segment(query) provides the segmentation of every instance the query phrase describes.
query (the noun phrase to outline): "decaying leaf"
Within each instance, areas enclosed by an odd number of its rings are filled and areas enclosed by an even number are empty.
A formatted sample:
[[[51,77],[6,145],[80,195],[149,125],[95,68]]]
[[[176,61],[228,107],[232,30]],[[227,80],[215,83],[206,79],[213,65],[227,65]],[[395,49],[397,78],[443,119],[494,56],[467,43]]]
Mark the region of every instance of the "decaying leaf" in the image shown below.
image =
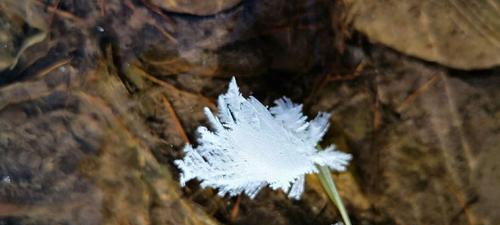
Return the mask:
[[[352,20],[355,28],[367,35],[370,40],[384,44],[404,53],[419,57],[425,60],[436,62],[458,69],[482,69],[500,65],[500,0],[482,1],[472,1],[450,0],[446,1],[416,0],[398,1],[400,0],[377,1],[349,0]]]
[[[153,4],[157,5],[166,10],[178,13],[183,13],[202,16],[208,15],[212,15],[235,6],[241,2],[241,0],[206,0],[202,1],[194,0],[150,0]]]
[[[7,68],[12,69],[16,66],[18,61],[26,49],[45,40],[48,30],[47,17],[39,5],[35,5],[33,0],[7,0],[0,2],[0,11],[4,16],[0,16],[0,24],[3,24],[0,28],[0,48],[0,71],[1,71]],[[35,33],[28,36],[23,35],[19,37],[14,37],[9,34],[14,30],[20,30],[23,28],[15,26],[22,26],[21,20],[33,29],[36,29]],[[18,38],[23,39],[22,43],[19,47],[15,48],[15,54],[13,51],[9,51],[9,46],[13,47],[14,38]]]
[[[355,82],[336,82],[324,89],[317,107],[332,107],[333,121],[354,152],[356,162],[359,166],[360,186],[376,208],[387,215],[387,220],[393,220],[395,224],[414,224],[418,225],[431,224],[481,224],[490,225],[497,224],[500,220],[494,209],[499,208],[500,194],[491,187],[500,185],[499,180],[492,177],[499,172],[493,165],[500,160],[500,132],[500,104],[499,73],[482,74],[479,79],[451,72],[439,67],[426,65],[414,59],[379,49],[373,52],[374,70],[369,69]],[[377,124],[377,113],[381,118],[381,126]]]

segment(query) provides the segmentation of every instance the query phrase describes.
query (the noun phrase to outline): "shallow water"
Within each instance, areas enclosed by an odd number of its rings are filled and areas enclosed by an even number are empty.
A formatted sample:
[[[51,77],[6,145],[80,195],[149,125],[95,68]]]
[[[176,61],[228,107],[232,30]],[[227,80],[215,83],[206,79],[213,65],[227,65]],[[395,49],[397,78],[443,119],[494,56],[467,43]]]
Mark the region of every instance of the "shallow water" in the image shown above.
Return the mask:
[[[198,2],[194,1],[128,0],[89,1],[71,0],[2,0],[0,6],[0,224],[333,224],[341,219],[314,175],[307,176],[305,192],[299,200],[288,200],[286,193],[265,188],[253,200],[244,195],[237,197],[221,197],[211,188],[201,189],[198,181],[190,181],[184,189],[179,186],[179,171],[172,162],[182,157],[185,143],[196,143],[198,126],[207,124],[203,111],[204,106],[216,111],[217,96],[226,91],[230,77],[235,76],[244,96],[252,95],[270,106],[274,100],[285,95],[302,104],[306,114],[312,116],[321,111],[332,113],[331,125],[321,145],[336,144],[337,148],[354,156],[347,173],[334,174],[341,195],[354,224],[499,224],[500,218],[496,212],[500,200],[497,164],[500,146],[500,80],[495,41],[496,25],[483,18],[492,38],[480,39],[468,25],[463,27],[466,43],[455,51],[440,51],[465,40],[440,33],[442,26],[458,20],[423,16],[410,27],[392,21],[406,21],[407,10],[430,16],[434,11],[416,1],[411,3],[362,4],[357,1],[256,1],[225,0]],[[416,48],[427,44],[418,37],[399,40],[412,32],[427,37],[442,37],[429,49]],[[384,20],[389,4],[400,20]],[[471,10],[491,10],[481,5],[474,5]],[[423,30],[422,20],[434,29]],[[431,50],[445,55],[433,55]]]

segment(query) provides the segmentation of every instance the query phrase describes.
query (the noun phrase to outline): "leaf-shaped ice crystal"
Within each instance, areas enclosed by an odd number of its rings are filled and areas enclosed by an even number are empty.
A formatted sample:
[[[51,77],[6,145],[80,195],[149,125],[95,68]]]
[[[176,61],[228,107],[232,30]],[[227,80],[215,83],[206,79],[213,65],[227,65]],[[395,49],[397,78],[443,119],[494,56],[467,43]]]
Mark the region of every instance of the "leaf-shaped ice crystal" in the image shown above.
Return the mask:
[[[230,82],[228,92],[219,96],[218,101],[219,116],[215,117],[209,109],[205,107],[205,113],[211,125],[212,130],[202,126],[197,129],[199,136],[198,141],[199,145],[195,148],[188,144],[184,149],[186,156],[181,160],[176,160],[175,164],[182,170],[180,181],[182,186],[187,181],[195,178],[201,181],[201,186],[217,188],[220,196],[227,194],[233,196],[244,192],[253,199],[260,189],[267,185],[274,189],[281,189],[289,192],[289,197],[299,198],[304,189],[304,178],[305,174],[318,172],[315,164],[324,165],[338,171],[344,171],[351,157],[348,153],[336,151],[333,145],[320,152],[315,148],[328,129],[330,113],[319,113],[312,121],[307,121],[307,117],[302,112],[302,105],[292,103],[288,97],[276,100],[275,105],[269,109],[252,96],[246,100],[241,94],[234,78]]]

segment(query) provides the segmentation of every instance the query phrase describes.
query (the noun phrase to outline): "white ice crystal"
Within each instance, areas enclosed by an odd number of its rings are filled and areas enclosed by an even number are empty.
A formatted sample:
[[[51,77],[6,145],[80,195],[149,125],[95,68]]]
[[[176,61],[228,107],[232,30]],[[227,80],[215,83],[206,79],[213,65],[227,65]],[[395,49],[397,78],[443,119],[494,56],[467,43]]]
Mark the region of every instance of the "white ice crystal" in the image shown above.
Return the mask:
[[[300,197],[304,189],[304,178],[305,174],[318,172],[314,164],[325,165],[337,171],[344,171],[352,155],[337,151],[333,145],[321,151],[317,151],[316,147],[328,129],[330,113],[319,113],[312,121],[307,121],[307,117],[302,114],[302,105],[292,103],[288,97],[276,100],[275,105],[269,109],[252,96],[246,99],[240,94],[239,89],[234,78],[230,82],[228,92],[219,96],[218,101],[219,116],[215,117],[207,107],[204,111],[213,130],[200,126],[197,130],[199,137],[198,141],[199,145],[195,148],[188,144],[184,148],[185,158],[174,162],[182,172],[180,179],[182,187],[186,181],[196,178],[201,181],[201,186],[217,188],[220,196],[227,194],[233,196],[244,192],[253,199],[260,189],[267,185],[274,189],[281,189],[288,192],[289,197],[296,198]]]

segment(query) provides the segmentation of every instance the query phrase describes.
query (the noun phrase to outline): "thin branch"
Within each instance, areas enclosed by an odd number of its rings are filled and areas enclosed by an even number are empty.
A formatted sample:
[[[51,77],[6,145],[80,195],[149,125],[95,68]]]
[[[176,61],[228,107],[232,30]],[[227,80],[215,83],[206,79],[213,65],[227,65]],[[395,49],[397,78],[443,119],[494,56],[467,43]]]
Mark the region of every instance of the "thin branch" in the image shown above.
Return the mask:
[[[435,75],[425,83],[419,87],[412,93],[409,95],[398,105],[397,110],[399,112],[405,108],[410,104],[414,102],[417,97],[429,89],[429,87],[430,87],[439,80],[440,80],[440,77],[436,75]]]
[[[72,60],[69,59],[64,59],[57,61],[53,63],[49,66],[39,71],[38,72],[34,77],[38,78],[42,78],[44,77],[54,70],[67,64]]]
[[[51,12],[59,16],[73,21],[73,22],[82,23],[83,23],[83,19],[79,17],[78,17],[73,14],[69,12],[58,9],[56,5],[56,7],[52,6],[47,6],[47,11]],[[33,2],[40,5],[44,5],[46,3],[44,3],[39,0],[38,0],[33,1]]]
[[[241,195],[238,195],[238,196],[234,205],[231,211],[230,216],[230,221],[235,221],[235,220],[237,217],[239,213],[239,211],[241,200]]]
[[[172,114],[173,121],[175,125],[175,127],[177,131],[185,143],[190,143],[187,135],[185,130],[182,125],[178,116],[169,100],[164,96],[162,96],[162,102],[165,107],[169,113],[171,116]]]
[[[186,94],[201,98],[205,100],[210,108],[213,109],[215,109],[216,108],[215,103],[213,100],[206,97],[202,95],[196,94],[186,91],[179,89],[173,85],[167,82],[161,80],[151,75],[139,68],[137,68],[141,71],[138,73],[137,74],[151,81],[152,82],[157,84],[169,90],[173,90],[185,93]]]

